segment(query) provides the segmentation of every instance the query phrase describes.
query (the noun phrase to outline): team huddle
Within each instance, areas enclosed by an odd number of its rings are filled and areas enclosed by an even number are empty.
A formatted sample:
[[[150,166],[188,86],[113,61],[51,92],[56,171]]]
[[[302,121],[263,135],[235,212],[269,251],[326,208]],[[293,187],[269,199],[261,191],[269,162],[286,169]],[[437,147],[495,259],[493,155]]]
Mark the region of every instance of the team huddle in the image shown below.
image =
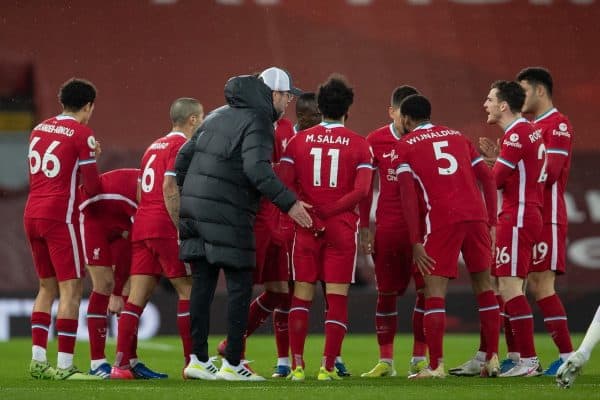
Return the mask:
[[[544,68],[526,68],[512,81],[494,81],[484,103],[488,124],[497,125],[504,133],[497,142],[481,137],[477,147],[460,131],[431,122],[432,104],[417,89],[404,85],[393,90],[388,111],[392,122],[364,137],[344,127],[355,93],[342,76],[333,75],[313,93],[303,93],[293,87],[288,72],[272,67],[255,76],[235,77],[226,84],[227,105],[204,116],[202,105],[193,98],[178,98],[170,108],[172,131],[150,144],[142,158],[139,169],[121,169],[99,174],[95,162],[102,149],[87,124],[94,110],[95,88],[91,83],[77,78],[66,82],[58,93],[64,112],[34,127],[29,144],[30,191],[23,219],[40,285],[31,318],[33,348],[30,373],[36,379],[160,379],[168,376],[147,367],[137,355],[137,332],[140,317],[161,275],[170,280],[178,295],[177,326],[183,344],[183,379],[265,380],[246,362],[247,339],[272,315],[277,351],[277,365],[272,377],[301,381],[305,379],[304,347],[308,331],[308,317],[317,285],[322,286],[326,302],[323,359],[316,379],[330,382],[350,375],[340,353],[348,325],[348,290],[354,280],[357,251],[373,256],[377,286],[375,326],[380,358],[372,369],[360,375],[368,379],[395,375],[394,340],[397,327],[397,301],[413,279],[417,296],[412,316],[413,350],[409,365],[409,379],[444,378],[447,374],[444,364],[445,298],[449,281],[458,276],[458,263],[461,253],[478,302],[481,336],[478,350],[472,359],[447,372],[455,376],[513,377],[563,374],[572,367],[573,352],[565,310],[554,288],[555,276],[565,272],[567,219],[564,195],[570,165],[573,130],[568,119],[552,105],[553,78]],[[203,172],[210,161],[221,162],[225,180],[244,179],[261,198],[257,211],[232,199],[229,213],[248,212],[252,233],[244,237],[226,229],[206,230],[229,216],[210,209],[210,198],[198,196],[198,189],[216,184]],[[255,106],[275,115],[268,144],[251,131],[241,143],[228,143],[230,152],[217,153],[219,118],[231,109]],[[242,320],[229,317],[229,336],[217,346],[223,361],[219,369],[207,348],[209,313],[196,310],[194,304],[210,305],[219,273],[206,263],[223,267],[230,296],[229,312],[243,312]],[[87,313],[91,366],[87,374],[72,364],[85,269],[93,282]],[[536,354],[532,312],[524,290],[533,294],[560,356],[544,370]],[[52,301],[60,297],[57,317],[58,357],[54,368],[46,356]],[[252,168],[268,167],[273,177],[265,181],[230,167],[227,160],[241,155],[246,169],[251,155],[260,159]],[[116,357],[113,365],[106,360],[105,347],[108,313],[119,314]],[[296,125],[281,116],[296,95]],[[499,334],[503,326],[508,352],[506,359],[498,360]],[[375,180],[379,181],[374,234],[370,222]],[[264,285],[263,293],[247,305],[252,283]],[[260,95],[246,99],[234,91],[255,87]],[[228,268],[250,257],[253,269]],[[201,197],[206,207],[196,211],[190,199]],[[234,244],[242,249],[231,262],[227,257]],[[532,122],[522,117],[522,112],[536,116]]]

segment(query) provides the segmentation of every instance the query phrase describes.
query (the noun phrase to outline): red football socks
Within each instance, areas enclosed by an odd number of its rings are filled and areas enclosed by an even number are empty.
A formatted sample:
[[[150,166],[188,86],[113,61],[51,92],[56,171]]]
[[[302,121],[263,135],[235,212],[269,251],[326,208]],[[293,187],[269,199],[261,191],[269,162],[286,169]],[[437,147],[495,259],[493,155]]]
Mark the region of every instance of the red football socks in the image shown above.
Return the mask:
[[[287,294],[264,291],[261,295],[254,299],[250,305],[247,328],[246,331],[246,337],[250,336],[257,328],[261,326],[264,322],[282,302]]]
[[[185,361],[186,366],[189,362],[189,357],[191,353],[192,349],[191,327],[190,318],[190,310],[189,300],[179,300],[177,307],[177,325],[182,342]]]
[[[328,309],[325,322],[325,337],[324,360],[324,366],[329,372],[334,369],[336,357],[340,355],[343,340],[347,330],[348,317],[347,296],[338,294],[326,294]]]
[[[49,329],[51,321],[51,317],[50,314],[42,312],[33,312],[31,316],[32,341],[32,345],[41,347],[45,349],[47,348],[48,336]]]
[[[78,320],[74,319],[56,319],[56,327],[58,334],[58,352],[60,353],[73,354],[76,340],[78,324]]]
[[[291,295],[286,293],[284,301],[273,311],[273,325],[277,350],[278,358],[288,357],[290,344],[288,326],[288,317],[291,300]]]
[[[102,294],[92,291],[89,300],[87,311],[87,318],[88,332],[90,344],[90,348],[91,360],[98,360],[105,359],[105,348],[107,328],[107,313],[110,296]]]
[[[446,324],[445,307],[445,299],[440,297],[430,297],[425,300],[425,310],[423,322],[425,335],[430,357],[430,369],[436,370],[443,356],[443,338]]]
[[[564,354],[571,353],[573,349],[568,326],[566,313],[563,305],[557,294],[555,294],[536,301],[541,311],[544,318],[544,322],[546,329],[551,336],[559,351],[559,353]]]
[[[533,333],[534,334],[533,318],[531,308],[525,296],[521,294],[505,303],[505,311],[508,315],[510,319],[510,325],[512,328],[513,338],[515,342],[516,348],[522,358],[530,358],[536,356]]]
[[[477,300],[479,308],[481,342],[480,351],[486,352],[486,360],[489,360],[493,355],[498,353],[499,329],[500,310],[497,300],[493,291],[489,290],[478,295]]]
[[[129,362],[131,358],[135,358],[132,352],[133,347],[137,340],[137,332],[139,323],[139,319],[143,311],[143,308],[128,302],[121,313],[118,326],[117,347],[117,353],[115,361],[115,365],[118,367],[129,367]]]
[[[379,346],[380,355],[380,359],[392,360],[393,358],[394,351],[393,351],[394,339],[397,328],[397,308],[396,303],[397,297],[395,294],[391,295],[386,295],[378,294],[376,309],[376,333]]]
[[[427,350],[427,345],[424,332],[423,324],[423,320],[425,309],[425,298],[424,294],[418,292],[412,316],[413,340],[413,350],[412,357],[425,357]]]
[[[305,341],[308,329],[309,311],[312,301],[301,300],[295,296],[293,297],[288,317],[288,326],[290,338],[290,343],[292,358],[292,367],[293,369],[299,366],[304,367],[303,354]]]

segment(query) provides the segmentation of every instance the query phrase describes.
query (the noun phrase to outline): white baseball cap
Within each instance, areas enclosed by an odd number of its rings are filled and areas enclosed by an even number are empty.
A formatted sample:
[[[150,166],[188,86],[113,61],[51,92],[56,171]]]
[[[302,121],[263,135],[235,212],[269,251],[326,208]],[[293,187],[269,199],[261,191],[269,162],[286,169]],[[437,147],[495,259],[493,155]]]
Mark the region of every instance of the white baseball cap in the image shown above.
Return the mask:
[[[271,67],[261,72],[260,77],[263,81],[271,90],[276,91],[289,92],[296,96],[303,94],[303,91],[293,86],[291,75],[286,71],[282,69],[275,67]]]

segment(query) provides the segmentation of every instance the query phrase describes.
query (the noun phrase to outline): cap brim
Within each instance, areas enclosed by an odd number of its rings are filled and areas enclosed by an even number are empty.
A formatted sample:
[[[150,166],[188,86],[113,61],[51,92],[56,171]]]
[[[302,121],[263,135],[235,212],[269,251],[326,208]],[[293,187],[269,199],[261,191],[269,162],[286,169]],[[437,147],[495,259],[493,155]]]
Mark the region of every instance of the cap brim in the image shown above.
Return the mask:
[[[290,93],[295,96],[299,96],[305,93],[300,89],[293,87],[290,89]]]

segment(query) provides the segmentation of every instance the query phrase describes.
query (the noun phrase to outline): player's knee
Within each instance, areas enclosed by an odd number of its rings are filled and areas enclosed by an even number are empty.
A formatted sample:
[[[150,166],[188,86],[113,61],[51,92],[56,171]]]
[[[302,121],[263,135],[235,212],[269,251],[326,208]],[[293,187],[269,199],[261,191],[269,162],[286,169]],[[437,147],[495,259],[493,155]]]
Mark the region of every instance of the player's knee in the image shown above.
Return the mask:
[[[50,280],[44,279],[40,281],[39,290],[39,296],[46,298],[55,299],[58,295],[58,286],[56,281],[54,280]]]

